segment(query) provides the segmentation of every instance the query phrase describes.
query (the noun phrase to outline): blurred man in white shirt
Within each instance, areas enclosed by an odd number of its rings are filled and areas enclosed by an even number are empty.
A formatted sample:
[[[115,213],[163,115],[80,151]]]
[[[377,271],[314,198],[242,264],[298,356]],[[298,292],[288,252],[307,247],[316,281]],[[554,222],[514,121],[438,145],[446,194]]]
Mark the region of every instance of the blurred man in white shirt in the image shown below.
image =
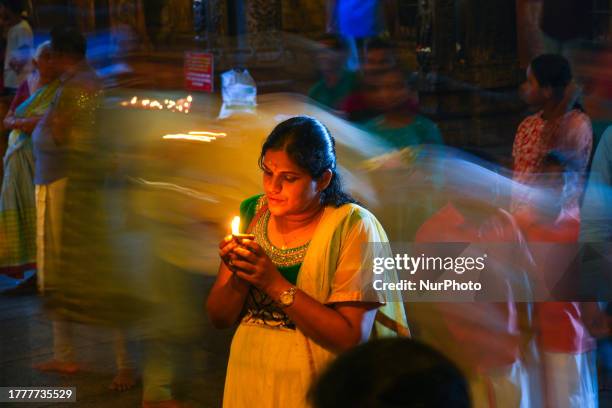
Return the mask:
[[[0,6],[5,16],[9,27],[7,35],[6,51],[4,61],[4,83],[7,93],[15,93],[20,84],[24,81],[32,70],[31,62],[33,45],[33,35],[32,30],[29,24],[23,17],[23,13],[25,9],[25,3],[21,0],[1,0]]]

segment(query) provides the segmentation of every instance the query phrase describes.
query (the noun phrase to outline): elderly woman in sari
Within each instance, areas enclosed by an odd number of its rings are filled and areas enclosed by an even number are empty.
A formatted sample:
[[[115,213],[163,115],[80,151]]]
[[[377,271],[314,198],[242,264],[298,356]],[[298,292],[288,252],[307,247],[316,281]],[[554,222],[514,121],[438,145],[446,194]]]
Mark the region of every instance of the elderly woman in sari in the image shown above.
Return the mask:
[[[343,189],[337,172],[334,140],[320,121],[307,117],[294,117],[278,125],[264,143],[259,160],[263,175],[264,194],[244,200],[240,208],[243,230],[254,235],[249,240],[229,236],[220,243],[221,264],[219,274],[207,302],[208,314],[216,327],[225,327],[240,323],[232,341],[224,393],[223,407],[307,407],[306,394],[310,383],[336,355],[368,339],[373,332],[378,336],[408,334],[400,294],[377,293],[377,297],[368,296],[367,287],[373,249],[366,243],[387,243],[387,237],[381,225],[371,213],[357,204]],[[397,280],[394,269],[385,279]]]
[[[4,157],[4,174],[0,199],[0,273],[20,279],[24,272],[35,268],[36,250],[36,219],[34,177],[34,163],[31,134],[40,119],[50,105],[58,88],[58,74],[51,61],[50,44],[46,42],[38,47],[34,59],[34,64],[37,69],[21,86],[12,106],[4,120],[5,128],[11,129],[7,151]]]

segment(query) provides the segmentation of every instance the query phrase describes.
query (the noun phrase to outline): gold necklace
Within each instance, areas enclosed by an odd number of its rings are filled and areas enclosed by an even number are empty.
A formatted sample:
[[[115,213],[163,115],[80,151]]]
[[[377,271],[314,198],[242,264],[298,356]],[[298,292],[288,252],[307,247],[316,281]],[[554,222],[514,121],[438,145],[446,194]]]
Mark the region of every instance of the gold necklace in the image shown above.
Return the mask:
[[[277,230],[281,237],[282,241],[281,250],[285,250],[289,248],[289,244],[290,244],[295,241],[295,238],[288,241],[286,240],[285,233],[283,233],[279,227],[277,220],[275,218],[275,223],[277,227]],[[313,220],[313,221],[308,223],[305,228],[310,228],[311,224],[316,223],[318,226],[318,222],[319,222],[323,212],[323,207],[321,207],[321,208],[316,215]],[[306,243],[307,246],[307,244],[310,240]],[[299,230],[299,227],[298,229],[295,230]]]
[[[274,264],[278,267],[289,267],[301,263],[307,251],[310,242],[298,247],[283,250],[280,248],[273,245],[270,241],[267,232],[271,213],[267,210],[266,212],[255,225],[253,232],[256,236],[256,241],[259,242]]]

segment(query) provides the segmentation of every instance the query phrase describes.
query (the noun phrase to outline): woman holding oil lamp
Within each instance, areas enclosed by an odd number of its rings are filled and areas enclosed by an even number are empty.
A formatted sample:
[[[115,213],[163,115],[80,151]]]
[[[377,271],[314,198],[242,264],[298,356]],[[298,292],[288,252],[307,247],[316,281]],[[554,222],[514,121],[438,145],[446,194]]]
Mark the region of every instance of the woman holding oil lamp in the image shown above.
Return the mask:
[[[367,242],[388,242],[384,230],[372,214],[355,203],[354,199],[344,192],[337,172],[334,140],[320,121],[307,117],[294,117],[278,125],[264,142],[259,161],[263,174],[264,194],[245,200],[240,207],[243,230],[253,236],[228,236],[220,244],[221,267],[207,302],[208,314],[215,326],[221,328],[240,323],[232,341],[224,394],[224,407],[294,407],[307,406],[306,393],[312,380],[334,356],[368,339],[374,330],[377,336],[407,334],[406,322],[400,297],[396,294],[378,294],[379,298],[366,297],[364,287],[369,280],[363,266],[367,264]],[[394,279],[396,271],[391,271],[385,279]]]

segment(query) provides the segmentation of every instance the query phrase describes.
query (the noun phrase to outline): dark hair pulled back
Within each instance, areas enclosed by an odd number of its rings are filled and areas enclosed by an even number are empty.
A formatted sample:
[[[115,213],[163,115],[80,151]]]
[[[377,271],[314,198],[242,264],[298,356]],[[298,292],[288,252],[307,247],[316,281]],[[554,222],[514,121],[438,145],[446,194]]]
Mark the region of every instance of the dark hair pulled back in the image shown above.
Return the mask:
[[[276,126],[264,142],[259,159],[259,166],[263,169],[263,161],[265,154],[268,150],[284,150],[292,161],[300,167],[308,172],[313,179],[319,179],[329,169],[333,174],[329,185],[321,194],[321,205],[338,207],[344,204],[357,202],[349,194],[344,191],[340,177],[337,170],[335,146],[335,141],[326,127],[315,118],[304,116],[297,116],[284,121]]]

